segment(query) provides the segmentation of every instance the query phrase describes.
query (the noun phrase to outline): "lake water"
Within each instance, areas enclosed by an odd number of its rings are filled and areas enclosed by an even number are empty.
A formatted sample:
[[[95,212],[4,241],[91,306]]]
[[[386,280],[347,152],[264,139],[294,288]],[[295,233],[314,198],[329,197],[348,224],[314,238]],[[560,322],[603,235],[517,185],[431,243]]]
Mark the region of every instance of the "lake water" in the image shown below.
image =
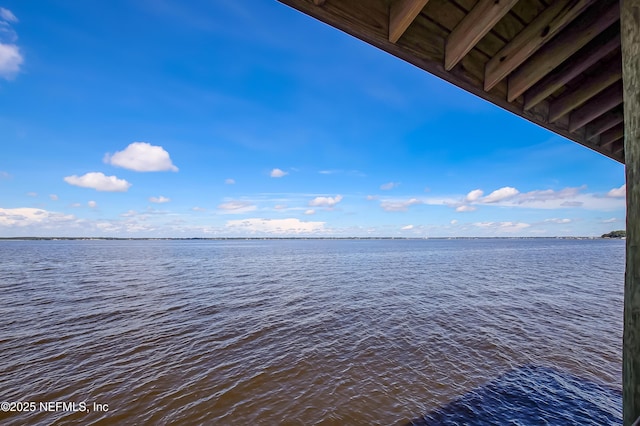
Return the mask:
[[[69,241],[1,241],[0,249],[0,401],[4,401],[0,423],[9,425],[90,424],[262,424],[447,425],[451,424],[592,425],[621,424],[621,355],[624,261],[624,240],[481,239],[475,240]]]

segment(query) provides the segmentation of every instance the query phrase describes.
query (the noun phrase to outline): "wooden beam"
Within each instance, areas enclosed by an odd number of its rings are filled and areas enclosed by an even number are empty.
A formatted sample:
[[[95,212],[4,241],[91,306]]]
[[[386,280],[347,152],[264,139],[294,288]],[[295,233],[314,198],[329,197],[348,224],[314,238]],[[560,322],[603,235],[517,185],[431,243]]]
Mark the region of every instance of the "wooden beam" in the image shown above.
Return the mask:
[[[327,0],[313,0],[313,3],[317,6],[323,6],[326,1]]]
[[[554,122],[591,98],[612,84],[618,81],[622,78],[622,73],[620,60],[616,57],[600,69],[593,75],[582,82],[574,89],[565,93],[550,103],[549,110],[549,121]]]
[[[428,2],[430,0],[396,0],[391,2],[389,13],[389,41],[396,43]]]
[[[620,47],[620,40],[619,31],[612,27],[597,38],[579,51],[571,60],[566,62],[554,70],[546,76],[535,85],[525,92],[524,97],[524,110],[530,110],[561,87],[578,76],[614,50]],[[606,37],[612,33],[616,34],[611,38]]]
[[[604,147],[609,145],[618,140],[622,139],[624,135],[624,125],[622,124],[608,130],[601,135],[600,139],[599,146]]]
[[[623,110],[614,110],[604,114],[600,117],[594,120],[587,128],[587,140],[593,140],[599,135],[608,130],[612,128],[618,124],[623,123],[624,119]]]
[[[445,69],[449,71],[466,55],[517,2],[519,0],[480,0],[476,5],[454,29],[447,39],[445,49]]]
[[[619,140],[618,140],[613,143],[610,148],[612,153],[617,154],[618,154],[624,150],[624,144],[623,139]]]
[[[614,84],[590,100],[590,102],[577,109],[570,114],[569,125],[569,131],[574,132],[596,118],[623,102],[622,93],[622,84]]]
[[[623,424],[630,425],[640,418],[640,0],[621,0],[621,38],[623,73],[625,132],[624,147],[626,166],[627,215],[626,220],[626,263],[623,324]]]
[[[548,43],[526,62],[512,73],[508,80],[508,101],[512,102],[519,96],[559,65],[566,60],[599,34],[619,19],[619,5],[617,1],[613,3],[602,1],[597,3],[567,27],[555,38]]]
[[[485,75],[484,88],[487,92],[533,54],[543,45],[552,38],[596,0],[556,0],[532,22],[519,33],[491,59],[487,63],[485,67]]]

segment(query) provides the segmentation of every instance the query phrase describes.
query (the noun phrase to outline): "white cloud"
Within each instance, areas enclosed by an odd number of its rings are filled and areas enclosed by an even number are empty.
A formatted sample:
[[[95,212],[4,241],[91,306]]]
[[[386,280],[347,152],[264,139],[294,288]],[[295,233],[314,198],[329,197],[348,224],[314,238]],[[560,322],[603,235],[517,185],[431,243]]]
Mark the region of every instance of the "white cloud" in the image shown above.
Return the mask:
[[[287,208],[287,206],[286,205],[278,204],[279,205],[275,205],[274,208],[276,210],[283,210]]]
[[[340,195],[336,195],[335,197],[317,197],[309,202],[309,206],[318,207],[325,207],[332,208],[344,198]]]
[[[198,212],[202,212],[206,211],[206,209],[201,207],[195,206],[197,207],[194,207],[190,210]]]
[[[157,197],[150,197],[149,200],[150,202],[155,203],[166,203],[171,201],[170,198],[164,197],[165,196],[161,196]]]
[[[11,24],[19,21],[16,17],[9,9],[0,8],[0,77],[10,80],[14,78],[19,72],[24,60],[19,48],[15,43],[18,38],[16,32],[12,29]]]
[[[24,60],[17,45],[0,43],[0,76],[8,80],[13,79],[20,70],[20,67]]]
[[[12,178],[12,177],[8,172],[4,171],[0,171],[0,180],[7,180]]]
[[[366,199],[369,201],[376,200],[380,197],[373,195],[367,195]]]
[[[472,202],[476,201],[481,198],[483,194],[483,190],[478,189],[470,191],[466,196],[465,199],[468,202]]]
[[[398,186],[400,184],[396,182],[389,182],[380,186],[380,189],[383,190],[390,190]]]
[[[504,187],[494,191],[487,196],[480,200],[484,203],[493,203],[511,198],[519,194],[518,190],[512,187]],[[472,191],[470,194],[474,193],[476,191]]]
[[[587,187],[583,186],[581,187],[568,187],[558,191],[550,190],[552,189],[544,190],[536,190],[519,194],[514,200],[519,204],[528,204],[540,202],[544,203],[545,202],[555,200],[565,200],[573,198],[579,195],[580,191]]]
[[[42,209],[32,208],[20,208],[8,209],[0,208],[0,226],[11,227],[23,227],[38,224],[50,224],[75,220],[74,215],[66,215],[59,213],[47,211]]]
[[[423,203],[421,201],[415,198],[412,198],[407,200],[383,200],[380,204],[381,208],[382,208],[386,211],[406,211],[410,206]]]
[[[502,232],[511,233],[516,232],[522,230],[531,226],[531,225],[527,223],[517,222],[477,222],[472,224],[480,228],[492,230],[496,232]]]
[[[567,224],[572,222],[572,220],[567,218],[551,218],[549,219],[545,219],[544,222],[547,223],[563,224]]]
[[[4,20],[5,21],[13,23],[17,23],[18,21],[17,17],[9,10],[4,8],[0,7],[0,19]]]
[[[167,151],[162,146],[154,146],[146,142],[133,142],[122,151],[118,151],[112,155],[107,153],[104,158],[105,163],[118,167],[141,172],[166,171],[172,171],[177,172],[178,168],[173,164]]]
[[[584,205],[584,203],[579,201],[568,201],[561,203],[560,206],[565,207],[580,207]]]
[[[401,227],[401,230],[410,230],[414,228],[414,225],[411,224]]]
[[[114,192],[126,192],[132,185],[124,179],[120,179],[115,176],[106,176],[100,172],[91,172],[81,176],[73,175],[64,178],[64,181],[71,185],[87,188],[97,189],[97,191]]]
[[[230,178],[226,179],[225,180],[225,184],[230,185],[232,185],[236,183],[234,179]]]
[[[58,195],[54,194],[50,194],[49,197],[52,201],[57,201],[59,199]]]
[[[278,168],[274,168],[270,173],[270,177],[275,178],[279,178],[284,176],[288,174],[288,172],[284,172],[284,171]]]
[[[618,198],[625,198],[626,196],[626,184],[623,184],[621,187],[612,189],[607,193],[607,197]]]
[[[73,203],[72,202],[71,207],[76,208],[82,207],[81,206],[81,204],[79,203]]]
[[[304,212],[305,215],[311,215],[315,214],[315,210],[313,209],[309,209]]]
[[[451,223],[449,224],[454,225],[458,223],[458,220],[454,219],[449,222]]]
[[[92,200],[90,201],[88,201],[87,205],[91,208],[96,208],[97,206],[97,202]]]
[[[36,197],[39,195],[35,192],[29,192],[25,194],[28,196],[31,197]]]
[[[231,201],[218,205],[218,209],[224,211],[221,213],[230,214],[240,214],[256,210],[256,206],[246,201]]]
[[[471,212],[476,210],[477,209],[475,206],[465,205],[461,205],[457,207],[456,207],[455,211],[458,212]]]
[[[619,219],[617,218],[610,218],[608,219],[602,220],[602,223],[614,223],[619,221]]]
[[[297,218],[277,219],[250,218],[252,219],[234,220],[227,221],[226,226],[234,231],[252,234],[258,233],[267,234],[305,234],[321,232],[324,228],[324,222],[309,222],[301,221]]]
[[[443,200],[443,204],[456,209],[456,211],[472,211],[476,205],[490,205],[504,207],[515,207],[539,209],[580,208],[591,210],[612,210],[624,207],[624,197],[605,197],[600,194],[582,192],[587,186],[580,187],[569,187],[558,190],[535,190],[524,193],[520,193],[517,189],[510,187],[502,187],[483,198],[480,190],[471,191],[461,200]],[[615,190],[620,192],[620,187]],[[428,200],[423,201],[428,204]]]

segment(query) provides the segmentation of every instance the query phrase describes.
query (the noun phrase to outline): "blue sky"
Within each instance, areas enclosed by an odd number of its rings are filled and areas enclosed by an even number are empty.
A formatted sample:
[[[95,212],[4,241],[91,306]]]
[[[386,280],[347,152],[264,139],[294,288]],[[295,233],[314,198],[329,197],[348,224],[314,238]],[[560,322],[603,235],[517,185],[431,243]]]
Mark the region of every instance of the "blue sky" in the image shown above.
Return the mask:
[[[391,56],[272,0],[186,2],[163,0],[92,2],[62,1],[17,1],[0,4],[0,236],[229,237],[279,236],[370,236],[401,237],[496,236],[593,236],[625,227],[624,166],[504,111]]]

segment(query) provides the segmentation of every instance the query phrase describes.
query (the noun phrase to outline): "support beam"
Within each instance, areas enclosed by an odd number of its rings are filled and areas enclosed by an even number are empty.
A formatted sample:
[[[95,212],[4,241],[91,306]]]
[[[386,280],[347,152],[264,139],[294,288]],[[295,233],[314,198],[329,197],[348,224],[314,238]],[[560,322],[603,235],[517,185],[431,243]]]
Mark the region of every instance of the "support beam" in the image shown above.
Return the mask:
[[[571,61],[567,61],[542,79],[524,94],[524,109],[529,110],[533,108],[561,87],[588,69],[620,46],[620,38],[618,28],[611,28],[607,30],[582,49],[573,57]]]
[[[619,141],[615,141],[611,146],[611,152],[615,154],[619,154],[620,152],[624,151],[624,144],[623,140],[617,140]]]
[[[577,1],[567,0],[556,0],[506,45],[486,64],[485,73],[484,90],[488,91],[520,65],[540,48],[544,44],[558,33],[596,0],[581,0]]]
[[[518,0],[480,0],[476,5],[453,30],[447,39],[445,49],[445,69],[449,71],[475,46],[512,7],[516,4]]]
[[[624,134],[624,125],[619,125],[603,133],[600,138],[599,146],[604,147],[610,145],[614,142],[623,138]]]
[[[560,34],[548,43],[518,69],[511,74],[508,81],[508,101],[511,102],[540,80],[546,75],[619,19],[619,5],[617,1],[613,3],[603,2],[595,5],[577,19]]]
[[[640,0],[621,0],[621,35],[624,97],[625,135],[624,141],[627,201],[626,236],[626,264],[624,302],[623,365],[623,425],[630,425],[640,417]]]
[[[608,130],[612,128],[618,124],[623,123],[624,119],[623,111],[621,110],[614,110],[602,115],[602,116],[590,123],[587,129],[587,134],[586,138],[590,141],[594,139],[599,135]]]
[[[390,4],[389,17],[389,41],[393,43],[397,42],[428,2],[430,0],[395,0]]]
[[[595,119],[623,102],[622,85],[620,84],[614,84],[590,100],[590,102],[574,111],[570,114],[569,125],[569,130],[573,132]]]
[[[596,73],[579,84],[575,89],[562,94],[562,95],[550,103],[549,112],[549,121],[554,122],[577,107],[581,105],[599,93],[612,84],[618,81],[622,78],[622,73],[620,60],[616,57],[597,71]]]

